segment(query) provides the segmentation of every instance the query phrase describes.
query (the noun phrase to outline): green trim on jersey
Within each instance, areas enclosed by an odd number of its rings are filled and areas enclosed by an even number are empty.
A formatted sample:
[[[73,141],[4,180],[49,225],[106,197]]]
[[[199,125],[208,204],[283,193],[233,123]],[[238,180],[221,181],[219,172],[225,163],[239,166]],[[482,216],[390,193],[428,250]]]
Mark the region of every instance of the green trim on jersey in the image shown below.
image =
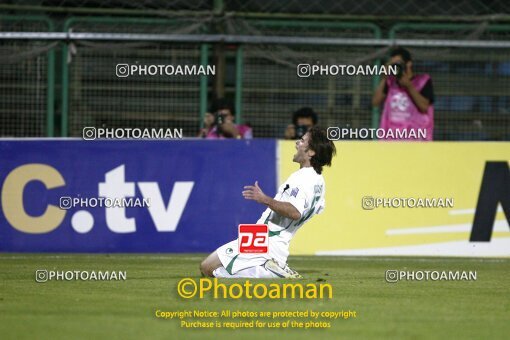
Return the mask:
[[[226,271],[231,275],[233,275],[231,271],[232,271],[233,264],[236,259],[239,255],[238,253],[229,263],[226,268]]]
[[[294,222],[296,221],[292,220],[287,227],[279,231],[271,231],[270,229],[268,235],[269,237],[276,236],[280,235],[281,232],[287,229],[291,226],[293,222]]]
[[[316,203],[319,201],[321,196],[320,195],[316,195],[313,200],[311,206],[311,207],[307,215],[303,216],[298,222],[298,223],[295,225],[300,226],[305,222],[314,214],[315,210]]]
[[[281,233],[281,229],[280,231],[274,232],[273,231],[269,231],[268,237],[277,236]]]
[[[266,224],[266,226],[268,222],[271,215],[272,211],[270,212],[269,213],[266,219],[263,224]]]

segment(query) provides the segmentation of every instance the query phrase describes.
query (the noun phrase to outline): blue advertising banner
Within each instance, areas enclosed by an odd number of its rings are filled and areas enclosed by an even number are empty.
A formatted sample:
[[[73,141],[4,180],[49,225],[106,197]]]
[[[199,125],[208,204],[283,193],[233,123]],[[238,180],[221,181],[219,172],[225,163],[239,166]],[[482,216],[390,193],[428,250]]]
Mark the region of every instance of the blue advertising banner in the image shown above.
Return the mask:
[[[0,229],[0,251],[9,252],[208,252],[237,237],[237,226],[243,223],[255,223],[265,208],[261,205],[244,199],[241,193],[244,185],[251,185],[257,180],[266,194],[273,196],[276,190],[276,140],[226,140],[142,141],[25,140],[21,141],[5,140],[0,142],[0,174],[1,196]]]

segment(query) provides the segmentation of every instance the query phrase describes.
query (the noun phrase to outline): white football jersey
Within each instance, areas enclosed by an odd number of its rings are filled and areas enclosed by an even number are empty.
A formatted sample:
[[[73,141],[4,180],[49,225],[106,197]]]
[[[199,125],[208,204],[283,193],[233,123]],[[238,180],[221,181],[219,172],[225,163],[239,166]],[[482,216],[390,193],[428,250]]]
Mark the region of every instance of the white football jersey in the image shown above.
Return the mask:
[[[322,212],[325,207],[325,184],[323,176],[319,174],[311,167],[304,167],[292,174],[279,188],[274,198],[276,200],[290,203],[300,212],[301,216],[298,220],[293,220],[282,216],[268,208],[264,212],[256,224],[267,224],[269,228],[269,252],[277,259],[285,263],[288,256],[288,249],[289,243],[293,236],[300,227],[313,216]]]

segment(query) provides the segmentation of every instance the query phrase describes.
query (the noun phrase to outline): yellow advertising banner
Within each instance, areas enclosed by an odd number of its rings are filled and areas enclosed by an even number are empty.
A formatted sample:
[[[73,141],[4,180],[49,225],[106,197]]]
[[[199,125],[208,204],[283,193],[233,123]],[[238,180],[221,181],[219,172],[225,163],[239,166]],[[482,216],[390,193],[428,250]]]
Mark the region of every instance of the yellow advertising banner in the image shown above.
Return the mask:
[[[414,142],[344,141],[336,142],[337,154],[333,161],[333,166],[324,170],[326,186],[326,208],[324,213],[315,216],[300,229],[291,243],[291,254],[348,255],[406,255],[429,256],[510,256],[510,228],[507,220],[510,216],[510,207],[506,202],[510,202],[510,143],[488,142],[436,142],[428,143]],[[279,179],[282,184],[290,174],[298,169],[298,164],[291,162],[296,147],[292,141],[281,141],[279,145]]]

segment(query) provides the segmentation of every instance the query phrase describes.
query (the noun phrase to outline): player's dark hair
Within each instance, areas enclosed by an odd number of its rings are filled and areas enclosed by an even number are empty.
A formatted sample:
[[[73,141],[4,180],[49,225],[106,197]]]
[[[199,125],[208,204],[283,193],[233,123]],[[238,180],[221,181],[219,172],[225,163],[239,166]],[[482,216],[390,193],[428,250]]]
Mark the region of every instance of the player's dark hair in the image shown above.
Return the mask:
[[[232,115],[235,115],[235,111],[234,106],[231,101],[228,100],[223,98],[219,98],[219,99],[214,100],[210,108],[210,112],[215,113],[218,111],[222,110],[227,109],[231,112]]]
[[[401,47],[397,47],[390,51],[390,57],[399,56],[401,56],[404,62],[407,63],[408,61],[412,61],[412,56],[410,52],[406,49]]]
[[[310,162],[315,171],[321,175],[323,166],[331,166],[332,159],[335,154],[336,156],[336,148],[333,142],[328,139],[326,130],[317,126],[314,126],[308,130],[309,136],[308,148],[315,152],[315,155],[311,158]]]
[[[297,126],[297,122],[299,118],[311,118],[314,126],[315,125],[316,125],[318,121],[318,116],[312,108],[308,107],[303,107],[293,113],[293,124]]]

